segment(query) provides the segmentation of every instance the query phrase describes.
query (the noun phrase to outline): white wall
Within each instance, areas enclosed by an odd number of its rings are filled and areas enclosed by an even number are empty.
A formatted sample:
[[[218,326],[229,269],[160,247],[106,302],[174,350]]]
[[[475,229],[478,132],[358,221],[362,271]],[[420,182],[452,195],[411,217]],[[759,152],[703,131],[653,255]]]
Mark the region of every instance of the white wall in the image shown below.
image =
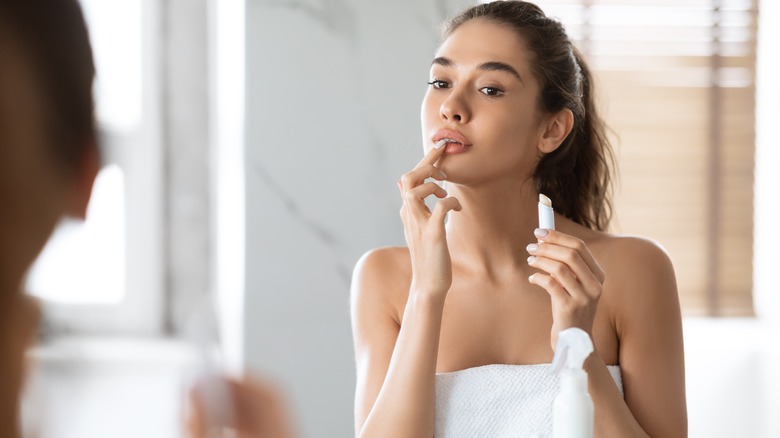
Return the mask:
[[[246,152],[247,196],[247,248],[245,350],[248,366],[274,374],[291,393],[305,436],[349,436],[353,429],[354,362],[349,321],[348,293],[352,268],[361,254],[373,247],[403,243],[403,234],[398,214],[399,205],[396,181],[404,171],[415,164],[422,151],[419,109],[428,78],[428,69],[438,41],[438,23],[467,4],[440,0],[402,0],[390,2],[347,0],[283,0],[273,1],[251,0],[247,2],[247,148]]]
[[[684,321],[686,365],[686,386],[690,437],[725,438],[735,437],[768,438],[780,437],[780,424],[776,417],[780,410],[780,347],[777,337],[780,326],[777,321],[749,318],[737,319],[689,318]]]

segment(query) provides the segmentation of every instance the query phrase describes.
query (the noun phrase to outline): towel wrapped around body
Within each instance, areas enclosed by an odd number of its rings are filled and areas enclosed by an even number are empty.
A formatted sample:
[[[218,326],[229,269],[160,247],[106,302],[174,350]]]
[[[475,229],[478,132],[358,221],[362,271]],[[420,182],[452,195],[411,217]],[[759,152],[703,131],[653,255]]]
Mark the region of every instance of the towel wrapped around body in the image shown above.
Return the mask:
[[[551,364],[525,365],[512,365],[494,364],[436,375],[435,438],[471,437],[522,438],[550,437],[552,433],[552,414],[553,402],[559,391],[559,378],[551,372]],[[607,366],[619,390],[623,394],[622,379],[619,366]]]

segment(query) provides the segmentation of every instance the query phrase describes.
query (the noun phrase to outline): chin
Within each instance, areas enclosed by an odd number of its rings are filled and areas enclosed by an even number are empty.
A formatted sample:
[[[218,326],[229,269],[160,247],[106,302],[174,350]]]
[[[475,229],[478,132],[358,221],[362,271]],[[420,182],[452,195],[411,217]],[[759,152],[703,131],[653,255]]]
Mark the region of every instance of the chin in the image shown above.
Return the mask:
[[[533,169],[529,169],[518,165],[509,166],[507,162],[502,163],[491,160],[470,160],[463,156],[455,156],[450,159],[446,156],[439,161],[437,166],[448,175],[447,181],[455,184],[467,186],[476,186],[499,181],[515,181],[519,179],[527,179],[532,175]]]

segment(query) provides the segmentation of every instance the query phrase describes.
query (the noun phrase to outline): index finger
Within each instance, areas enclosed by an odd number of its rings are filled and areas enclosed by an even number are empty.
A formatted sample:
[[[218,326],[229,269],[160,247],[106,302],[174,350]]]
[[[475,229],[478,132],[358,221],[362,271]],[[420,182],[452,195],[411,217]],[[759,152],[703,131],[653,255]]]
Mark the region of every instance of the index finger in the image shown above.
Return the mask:
[[[430,149],[422,159],[415,167],[419,167],[423,165],[434,165],[443,154],[445,148],[446,140],[440,140]]]

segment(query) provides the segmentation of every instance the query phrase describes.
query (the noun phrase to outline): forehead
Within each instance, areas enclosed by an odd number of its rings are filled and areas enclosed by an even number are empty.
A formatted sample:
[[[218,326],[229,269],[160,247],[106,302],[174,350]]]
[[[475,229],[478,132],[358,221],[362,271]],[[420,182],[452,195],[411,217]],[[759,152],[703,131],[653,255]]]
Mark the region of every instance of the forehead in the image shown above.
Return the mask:
[[[460,26],[448,36],[438,50],[435,56],[448,58],[458,65],[469,66],[475,66],[485,62],[494,61],[502,62],[510,65],[520,72],[524,78],[529,76],[529,64],[530,54],[518,33],[506,25],[499,24],[485,19],[476,18],[468,21]]]

